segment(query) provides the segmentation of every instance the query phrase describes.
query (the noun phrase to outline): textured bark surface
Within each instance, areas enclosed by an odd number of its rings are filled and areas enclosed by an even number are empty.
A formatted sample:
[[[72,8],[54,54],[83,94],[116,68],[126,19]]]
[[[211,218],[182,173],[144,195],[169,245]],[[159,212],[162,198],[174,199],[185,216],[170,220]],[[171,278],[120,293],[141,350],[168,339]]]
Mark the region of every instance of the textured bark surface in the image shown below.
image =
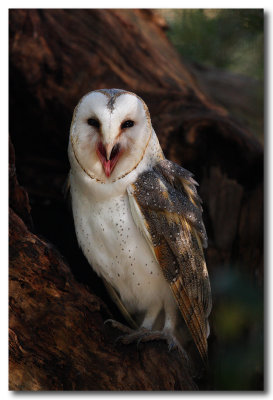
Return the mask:
[[[144,345],[139,352],[134,345],[127,347],[125,352],[123,346],[114,346],[114,331],[103,324],[111,315],[104,303],[81,284],[77,283],[65,261],[56,249],[50,244],[31,233],[21,219],[11,210],[10,215],[10,370],[10,390],[194,390],[196,387],[178,355],[174,352],[169,353],[165,343]]]
[[[63,201],[62,189],[69,169],[67,151],[69,128],[74,108],[81,96],[93,89],[114,87],[130,90],[142,97],[149,107],[153,125],[167,157],[193,172],[200,185],[200,191],[204,204],[204,219],[209,238],[209,246],[206,255],[210,274],[223,264],[235,264],[250,276],[261,281],[263,274],[263,147],[248,131],[238,124],[224,108],[213,103],[198,85],[194,74],[181,60],[166,38],[164,21],[149,10],[10,10],[10,132],[16,155],[16,165],[19,181],[26,189],[28,194],[18,186],[14,166],[14,152],[10,150],[11,171],[10,188],[10,205],[15,213],[11,212],[10,236],[11,252],[11,313],[10,388],[16,390],[63,389],[148,390],[191,389],[195,386],[182,364],[174,354],[167,354],[164,344],[147,344],[139,354],[132,348],[125,352],[112,346],[112,331],[107,332],[102,321],[111,313],[120,318],[99,280],[91,270],[78,248],[71,219]],[[68,260],[69,267],[60,254]],[[27,198],[29,194],[31,210]]]
[[[24,188],[19,185],[16,174],[15,157],[14,148],[12,143],[9,139],[9,204],[12,209],[22,218],[29,227],[33,227],[30,212],[30,208],[28,195]]]

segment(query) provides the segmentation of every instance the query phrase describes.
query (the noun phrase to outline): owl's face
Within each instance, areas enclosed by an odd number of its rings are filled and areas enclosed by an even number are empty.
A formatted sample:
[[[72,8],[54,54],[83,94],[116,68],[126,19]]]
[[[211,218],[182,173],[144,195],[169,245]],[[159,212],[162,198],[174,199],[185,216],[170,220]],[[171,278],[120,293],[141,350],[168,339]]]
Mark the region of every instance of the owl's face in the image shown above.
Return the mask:
[[[91,176],[101,181],[113,181],[127,174],[135,168],[142,159],[151,135],[152,130],[149,113],[146,105],[141,99],[132,93],[115,89],[103,89],[89,93],[82,98],[75,110],[71,126],[70,137],[73,152],[77,161],[83,170]]]

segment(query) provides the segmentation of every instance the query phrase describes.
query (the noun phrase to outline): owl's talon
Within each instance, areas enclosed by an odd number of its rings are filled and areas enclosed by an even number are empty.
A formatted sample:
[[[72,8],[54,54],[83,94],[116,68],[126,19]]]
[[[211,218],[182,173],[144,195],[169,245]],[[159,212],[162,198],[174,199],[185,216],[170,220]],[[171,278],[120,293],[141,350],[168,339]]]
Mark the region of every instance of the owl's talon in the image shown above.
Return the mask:
[[[170,352],[174,350],[178,350],[177,351],[182,358],[188,363],[189,363],[189,359],[187,354],[186,352],[178,341],[173,337],[167,334],[164,336],[168,346],[168,351]]]
[[[141,337],[137,340],[137,349],[139,349],[141,342],[142,341],[144,337],[143,336]]]
[[[123,337],[123,335],[121,335],[119,336],[115,339],[114,344],[115,346],[118,345],[119,341],[120,343]]]
[[[130,344],[135,343],[138,350],[142,341],[144,342],[163,340],[167,343],[169,353],[170,351],[177,350],[184,358],[188,359],[186,353],[178,341],[170,334],[165,332],[159,331],[152,331],[145,328],[139,328],[138,330],[134,330],[113,319],[107,319],[103,324],[110,324],[112,327],[117,329],[126,334],[120,335],[114,340],[114,345],[121,343],[125,345],[129,345]]]
[[[127,334],[131,334],[133,331],[134,330],[121,323],[115,320],[111,319],[106,319],[108,320],[104,321],[104,324],[108,324],[112,326],[112,327],[117,329]]]
[[[173,350],[175,347],[175,343],[174,342],[169,344],[168,345],[168,350],[169,352]]]
[[[104,324],[107,324],[112,322],[113,321],[115,320],[109,319],[108,319],[104,321]]]

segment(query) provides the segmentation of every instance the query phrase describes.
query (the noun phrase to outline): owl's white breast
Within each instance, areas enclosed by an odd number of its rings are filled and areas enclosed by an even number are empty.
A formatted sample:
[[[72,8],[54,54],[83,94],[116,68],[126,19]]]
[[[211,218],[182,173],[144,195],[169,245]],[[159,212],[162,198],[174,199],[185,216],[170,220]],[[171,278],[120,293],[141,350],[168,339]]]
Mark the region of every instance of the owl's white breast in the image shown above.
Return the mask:
[[[74,217],[77,237],[84,254],[95,271],[113,285],[130,311],[145,310],[156,297],[160,293],[159,286],[166,285],[158,265],[151,252],[144,238],[138,230],[132,218],[129,207],[128,197],[125,195],[102,203],[92,202],[82,202],[81,197],[76,197],[73,204]]]
[[[88,180],[86,185],[71,171],[71,189],[73,213],[77,238],[82,251],[97,274],[104,277],[119,293],[129,312],[144,311],[152,307],[154,302],[163,304],[170,295],[170,289],[151,250],[144,237],[136,225],[133,219],[126,189],[129,184],[135,180],[140,169],[145,169],[145,158],[142,165],[139,165],[138,170],[130,174],[121,182],[117,182],[107,187],[95,181]],[[155,147],[150,150],[155,152]]]

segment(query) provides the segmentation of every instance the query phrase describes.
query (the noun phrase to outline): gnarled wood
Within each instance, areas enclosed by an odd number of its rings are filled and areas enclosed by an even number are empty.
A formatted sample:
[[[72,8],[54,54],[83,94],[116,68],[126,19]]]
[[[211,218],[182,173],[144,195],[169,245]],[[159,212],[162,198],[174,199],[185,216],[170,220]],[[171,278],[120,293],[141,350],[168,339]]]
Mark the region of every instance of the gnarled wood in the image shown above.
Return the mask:
[[[127,347],[125,352],[123,347],[114,345],[115,335],[103,322],[112,315],[100,299],[89,291],[81,284],[77,283],[66,263],[55,247],[30,232],[20,218],[10,209],[10,335],[10,390],[195,390],[196,386],[182,360],[175,352],[168,352],[166,343],[144,344],[139,352],[135,345]]]

